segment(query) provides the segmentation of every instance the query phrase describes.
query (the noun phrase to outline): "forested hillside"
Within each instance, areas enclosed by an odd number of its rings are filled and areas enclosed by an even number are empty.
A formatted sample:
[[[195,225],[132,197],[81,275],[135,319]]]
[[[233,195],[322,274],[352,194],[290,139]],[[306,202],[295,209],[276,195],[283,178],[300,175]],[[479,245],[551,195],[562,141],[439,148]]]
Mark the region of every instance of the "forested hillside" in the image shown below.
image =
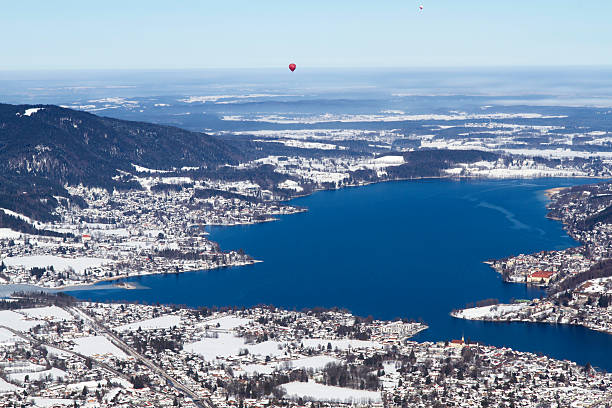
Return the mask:
[[[119,178],[117,170],[134,171],[133,164],[145,167],[159,169],[187,166],[202,166],[210,168],[229,163],[236,163],[243,157],[237,149],[209,135],[187,131],[173,127],[113,119],[51,105],[12,105],[0,104],[0,206],[39,220],[49,219],[51,210],[57,205],[56,197],[69,197],[63,186],[67,184],[82,184],[110,188],[140,188],[135,182],[124,182]]]

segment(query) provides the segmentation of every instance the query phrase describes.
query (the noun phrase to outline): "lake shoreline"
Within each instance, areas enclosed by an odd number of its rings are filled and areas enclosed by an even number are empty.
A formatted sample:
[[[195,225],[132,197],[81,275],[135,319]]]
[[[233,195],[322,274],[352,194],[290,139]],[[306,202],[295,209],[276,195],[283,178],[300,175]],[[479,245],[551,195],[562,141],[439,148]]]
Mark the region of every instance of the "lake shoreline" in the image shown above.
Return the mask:
[[[281,200],[280,202],[288,203],[296,199],[307,197],[319,192],[330,191],[339,191],[348,188],[355,188],[387,183],[429,180],[447,180],[459,182],[470,181],[497,181],[520,180],[537,180],[556,179],[560,177],[516,177],[500,178],[468,176],[446,175],[439,176],[425,176],[369,181],[346,185],[335,188],[319,188],[305,194],[297,194],[285,200]],[[28,284],[34,291],[43,290],[61,291],[64,290],[72,291],[91,288],[106,282],[119,282],[128,279],[154,275],[163,275],[169,273],[165,272],[152,271],[154,272],[143,272],[136,275],[125,275],[101,278],[91,282],[79,284],[72,284],[55,287],[48,287]],[[242,223],[226,224],[211,224],[205,226],[207,227],[223,227],[244,226],[265,223],[277,222],[279,218],[271,216],[263,220]],[[226,265],[222,265],[214,268],[186,270],[177,272],[178,274],[220,269],[252,265],[259,262],[263,262],[263,260],[253,260],[250,262]],[[308,212],[308,208],[295,207],[295,211],[283,215],[293,215]],[[564,187],[558,187],[545,190],[545,194],[553,194],[566,188]],[[591,176],[575,176],[573,177],[562,177],[577,179],[589,178],[598,179],[597,177]],[[19,283],[6,283],[0,285],[0,291],[5,286]],[[114,286],[105,289],[122,289]]]

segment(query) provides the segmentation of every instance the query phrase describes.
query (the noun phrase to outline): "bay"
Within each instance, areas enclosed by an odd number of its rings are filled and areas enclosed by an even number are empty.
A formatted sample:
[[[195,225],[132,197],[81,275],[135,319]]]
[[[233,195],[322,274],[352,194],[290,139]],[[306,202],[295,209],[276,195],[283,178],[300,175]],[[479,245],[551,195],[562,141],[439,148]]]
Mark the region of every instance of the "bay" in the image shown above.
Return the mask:
[[[545,189],[595,182],[583,179],[550,179],[495,181],[459,181],[432,179],[385,183],[333,191],[325,191],[294,200],[292,204],[307,207],[309,212],[281,217],[275,222],[244,226],[210,228],[211,237],[227,250],[240,248],[262,262],[251,266],[180,274],[148,276],[130,279],[148,289],[136,290],[94,290],[70,292],[80,298],[103,301],[116,300],[179,304],[193,307],[270,304],[291,309],[320,306],[345,308],[358,315],[384,319],[405,318],[425,321],[430,327],[415,339],[423,341],[444,341],[464,337],[487,344],[540,353],[612,370],[612,358],[607,351],[612,348],[612,336],[579,327],[539,324],[474,322],[454,319],[448,314],[454,309],[485,298],[495,298],[502,302],[544,296],[543,290],[505,282],[483,261],[515,254],[565,248],[577,244],[564,231],[561,223],[547,218]]]

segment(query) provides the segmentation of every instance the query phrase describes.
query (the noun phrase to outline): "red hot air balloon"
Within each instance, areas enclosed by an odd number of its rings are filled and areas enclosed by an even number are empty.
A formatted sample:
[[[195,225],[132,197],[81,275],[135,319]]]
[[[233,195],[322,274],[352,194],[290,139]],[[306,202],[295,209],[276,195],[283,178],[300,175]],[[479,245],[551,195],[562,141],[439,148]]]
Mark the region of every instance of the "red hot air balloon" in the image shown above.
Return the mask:
[[[296,68],[296,64],[292,63],[290,64],[289,65],[289,69],[293,72],[294,72]]]

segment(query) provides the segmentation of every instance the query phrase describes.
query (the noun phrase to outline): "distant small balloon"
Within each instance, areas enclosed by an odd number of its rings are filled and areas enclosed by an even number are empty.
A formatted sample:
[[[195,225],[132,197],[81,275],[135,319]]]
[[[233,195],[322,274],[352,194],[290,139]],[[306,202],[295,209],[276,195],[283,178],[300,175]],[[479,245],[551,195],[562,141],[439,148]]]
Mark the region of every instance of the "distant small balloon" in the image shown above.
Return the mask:
[[[420,9],[422,11],[424,7],[422,6],[424,5],[420,5],[419,7],[419,11]]]
[[[296,68],[296,64],[292,63],[290,64],[289,65],[289,69],[293,72],[294,72]]]

